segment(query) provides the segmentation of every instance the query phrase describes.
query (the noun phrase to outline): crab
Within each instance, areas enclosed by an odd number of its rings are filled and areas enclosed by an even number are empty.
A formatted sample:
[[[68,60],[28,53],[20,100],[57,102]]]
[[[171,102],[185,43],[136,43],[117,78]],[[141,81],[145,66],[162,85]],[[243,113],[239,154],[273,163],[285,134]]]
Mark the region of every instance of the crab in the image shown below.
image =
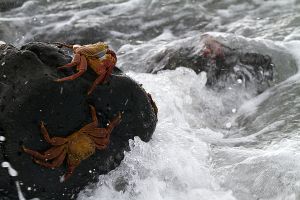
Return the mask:
[[[201,50],[201,55],[202,55],[207,58],[209,57],[214,59],[219,58],[224,59],[225,57],[223,50],[224,49],[224,45],[223,45],[214,38],[211,36],[207,35],[203,35],[204,43],[204,49]]]
[[[91,94],[98,84],[102,84],[111,74],[117,62],[117,58],[115,52],[109,49],[107,44],[103,42],[97,42],[99,43],[84,45],[82,46],[77,44],[73,45],[68,45],[60,43],[53,43],[60,47],[64,46],[65,47],[73,49],[74,56],[71,62],[65,65],[58,68],[59,69],[70,68],[76,66],[78,72],[70,76],[55,80],[58,82],[68,81],[73,80],[79,77],[87,70],[87,66],[91,67],[95,72],[99,76],[93,83],[91,87],[88,92],[88,96]],[[103,57],[100,57],[101,53],[105,53]]]
[[[96,149],[102,150],[107,148],[112,130],[120,123],[121,119],[121,113],[114,117],[106,128],[98,128],[98,119],[97,119],[95,107],[91,106],[90,107],[92,119],[92,122],[86,125],[79,130],[72,134],[66,137],[50,137],[46,128],[43,121],[41,121],[41,132],[44,138],[49,144],[54,146],[42,153],[29,149],[24,146],[22,147],[24,152],[32,156],[34,162],[42,166],[49,168],[56,168],[60,166],[64,161],[67,156],[67,170],[63,177],[63,181],[67,180],[73,173],[75,168],[84,160],[88,158],[95,153]]]
[[[215,38],[212,36],[205,34],[202,36],[202,40],[204,44],[204,45],[203,49],[200,51],[200,55],[211,59],[215,61],[217,59],[221,60],[225,60],[228,57],[233,56],[231,55],[237,51],[237,49],[227,46],[224,44],[220,42]]]

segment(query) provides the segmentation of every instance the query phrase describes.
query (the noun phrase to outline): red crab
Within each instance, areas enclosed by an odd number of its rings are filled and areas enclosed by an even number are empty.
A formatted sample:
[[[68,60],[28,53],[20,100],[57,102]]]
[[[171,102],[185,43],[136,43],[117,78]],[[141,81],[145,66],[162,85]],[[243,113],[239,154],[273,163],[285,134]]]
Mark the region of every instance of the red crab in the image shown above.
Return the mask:
[[[60,43],[54,43],[60,47],[64,46],[73,49],[74,56],[72,62],[58,68],[59,69],[68,68],[72,67],[77,66],[77,73],[70,76],[55,80],[58,82],[73,80],[79,77],[87,70],[87,66],[91,67],[95,72],[99,76],[94,82],[88,92],[88,95],[91,94],[98,84],[103,83],[111,74],[117,62],[117,58],[115,52],[109,49],[107,44],[102,42],[97,42],[99,43],[84,45],[82,46],[77,44],[73,45],[68,45]],[[100,58],[99,56],[102,52],[106,52],[104,56]]]
[[[204,35],[204,49],[201,50],[201,55],[203,55],[205,57],[209,57],[214,59],[219,58],[224,59],[225,57],[223,50],[224,46],[214,38],[213,37],[208,35]]]
[[[66,137],[54,137],[50,138],[46,128],[45,127],[43,122],[41,122],[41,131],[43,136],[45,140],[54,146],[42,153],[23,147],[24,152],[32,156],[33,160],[38,164],[48,168],[55,168],[60,166],[64,161],[67,155],[67,171],[63,177],[63,181],[67,180],[72,174],[75,168],[79,165],[81,161],[86,159],[95,153],[96,149],[102,150],[106,148],[109,142],[110,135],[114,127],[120,123],[121,119],[121,113],[118,114],[109,124],[106,128],[98,128],[98,120],[96,114],[95,108],[92,106],[90,106],[92,118],[93,121],[74,133]]]

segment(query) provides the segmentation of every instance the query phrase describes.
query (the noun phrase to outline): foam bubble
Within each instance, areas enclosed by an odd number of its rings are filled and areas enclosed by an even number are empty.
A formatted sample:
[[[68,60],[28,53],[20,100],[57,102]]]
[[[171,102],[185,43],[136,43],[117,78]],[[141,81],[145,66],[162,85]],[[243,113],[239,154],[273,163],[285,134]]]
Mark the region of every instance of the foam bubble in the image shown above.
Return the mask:
[[[4,142],[6,139],[4,136],[0,136],[0,142]]]
[[[18,172],[14,169],[12,167],[9,162],[2,162],[1,165],[3,168],[8,168],[8,171],[9,175],[15,177],[13,176],[18,176]]]

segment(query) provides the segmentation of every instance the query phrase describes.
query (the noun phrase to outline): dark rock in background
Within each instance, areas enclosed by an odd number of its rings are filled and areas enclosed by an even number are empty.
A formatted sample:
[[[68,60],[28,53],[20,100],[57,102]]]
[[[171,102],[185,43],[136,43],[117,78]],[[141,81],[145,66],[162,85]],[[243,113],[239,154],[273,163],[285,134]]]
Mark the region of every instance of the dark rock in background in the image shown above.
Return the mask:
[[[165,66],[161,70],[171,69],[172,70],[178,67],[182,66],[193,69],[197,73],[204,71],[207,73],[207,81],[206,86],[217,89],[221,89],[228,85],[235,84],[239,78],[246,87],[249,86],[255,88],[257,93],[261,93],[270,86],[270,84],[273,80],[274,65],[270,56],[257,53],[247,52],[242,52],[231,48],[223,44],[211,36],[207,36],[202,39],[204,45],[198,56],[190,52],[194,51],[192,47],[188,48],[183,48],[168,55],[169,57],[168,61]],[[156,72],[155,68],[153,72]]]
[[[26,0],[17,0],[19,1],[13,0],[1,0],[0,3],[0,10],[1,12],[10,10],[11,9],[21,6]]]
[[[75,198],[77,193],[86,186],[97,181],[99,175],[106,173],[118,166],[124,156],[124,150],[128,150],[128,140],[138,136],[145,142],[149,141],[155,129],[157,118],[152,100],[140,85],[121,73],[117,68],[114,73],[105,84],[99,85],[91,95],[87,97],[87,92],[96,76],[90,69],[81,77],[75,80],[61,83],[53,82],[54,79],[72,74],[74,70],[56,71],[57,67],[69,62],[71,58],[63,51],[53,46],[43,43],[31,43],[25,45],[19,50],[12,46],[6,45],[0,46],[0,125],[1,135],[7,139],[0,144],[1,149],[0,162],[7,161],[18,172],[18,176],[13,177],[9,176],[6,168],[0,168],[0,199],[19,199],[15,183],[20,183],[20,188],[27,199],[35,198],[46,199],[68,199]],[[23,144],[29,148],[43,152],[51,146],[42,138],[39,126],[41,120],[45,122],[50,136],[68,136],[91,121],[89,104],[95,105],[101,128],[105,127],[109,120],[113,118],[119,111],[123,111],[122,122],[113,130],[108,148],[102,151],[97,150],[95,154],[80,164],[70,179],[60,184],[60,178],[66,171],[65,163],[57,169],[50,169],[42,167],[34,163],[29,155],[22,152],[20,148]]]
[[[206,72],[207,78],[207,82],[206,86],[213,89],[218,90],[230,87],[242,86],[255,95],[262,92],[271,86],[284,80],[297,72],[297,63],[294,57],[290,54],[288,50],[269,41],[258,41],[245,38],[230,34],[214,34],[205,34],[201,36],[192,36],[168,43],[157,51],[155,45],[140,45],[137,52],[137,47],[126,46],[118,51],[121,53],[125,52],[119,56],[122,63],[122,69],[140,72],[156,73],[162,70],[173,70],[179,67],[186,67],[192,69],[197,73]],[[147,64],[141,66],[140,62],[132,60],[135,57],[142,57]]]

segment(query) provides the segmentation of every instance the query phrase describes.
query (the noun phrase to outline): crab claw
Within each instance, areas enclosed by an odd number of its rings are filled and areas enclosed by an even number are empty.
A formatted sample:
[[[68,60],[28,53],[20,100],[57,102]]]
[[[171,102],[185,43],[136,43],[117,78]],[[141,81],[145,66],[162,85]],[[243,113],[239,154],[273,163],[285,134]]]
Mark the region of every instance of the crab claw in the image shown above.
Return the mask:
[[[117,116],[108,124],[112,124],[113,126],[117,126],[121,121],[122,116],[121,113],[122,112],[118,112]]]

